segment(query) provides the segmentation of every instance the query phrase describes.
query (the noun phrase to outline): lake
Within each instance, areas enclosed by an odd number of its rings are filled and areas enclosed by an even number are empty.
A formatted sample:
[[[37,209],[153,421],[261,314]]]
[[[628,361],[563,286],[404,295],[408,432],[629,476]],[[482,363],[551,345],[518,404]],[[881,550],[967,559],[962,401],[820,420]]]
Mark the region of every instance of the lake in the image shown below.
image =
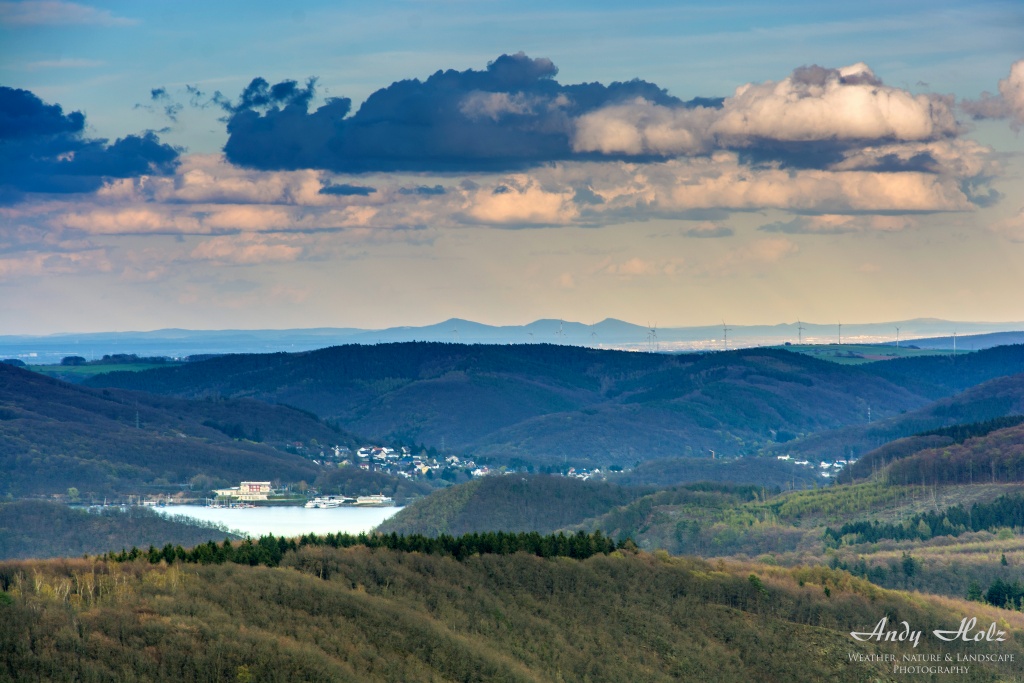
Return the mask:
[[[290,537],[311,533],[320,534],[344,532],[352,534],[369,531],[397,512],[400,507],[343,507],[328,509],[295,507],[213,508],[194,505],[172,505],[153,509],[166,516],[181,515],[204,521],[222,524],[231,529],[256,538],[268,534]]]

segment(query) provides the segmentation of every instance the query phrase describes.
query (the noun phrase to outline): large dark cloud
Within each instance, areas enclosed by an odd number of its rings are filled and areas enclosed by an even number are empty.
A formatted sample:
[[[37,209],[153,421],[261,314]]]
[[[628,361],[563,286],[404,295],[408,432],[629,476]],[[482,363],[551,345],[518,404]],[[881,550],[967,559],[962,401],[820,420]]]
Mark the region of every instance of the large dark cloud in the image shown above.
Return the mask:
[[[349,98],[332,98],[313,112],[308,111],[315,83],[312,79],[302,88],[294,80],[272,85],[256,78],[235,102],[221,102],[228,114],[229,139],[224,151],[232,163],[264,170],[322,169],[339,172],[386,171],[492,171],[522,168],[550,161],[595,158],[599,155],[574,152],[571,145],[572,119],[607,105],[642,98],[656,104],[674,107],[720,105],[721,100],[680,101],[652,83],[641,81],[563,85],[554,80],[558,70],[548,59],[533,59],[521,54],[500,56],[483,70],[439,71],[423,81],[416,79],[400,81],[373,93],[353,116]]]
[[[105,178],[125,178],[148,174],[165,174],[174,171],[180,151],[164,143],[152,132],[120,138],[111,144],[106,139],[91,139],[84,136],[85,118],[81,112],[64,113],[60,105],[46,104],[30,91],[0,86],[0,200],[12,201],[27,192],[91,192],[101,187]]]

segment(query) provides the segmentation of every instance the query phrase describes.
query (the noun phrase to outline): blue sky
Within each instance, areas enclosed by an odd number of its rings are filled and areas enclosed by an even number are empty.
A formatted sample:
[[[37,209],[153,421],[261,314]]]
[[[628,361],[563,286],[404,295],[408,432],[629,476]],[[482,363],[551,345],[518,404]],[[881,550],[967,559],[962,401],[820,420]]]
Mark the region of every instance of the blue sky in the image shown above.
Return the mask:
[[[426,324],[455,316],[503,325],[550,317],[592,322],[608,316],[671,325],[847,320],[868,322],[926,316],[965,320],[1024,320],[1024,213],[1020,127],[1024,120],[1024,8],[1018,2],[788,3],[564,3],[408,2],[374,3],[87,3],[0,1],[0,115],[7,174],[0,172],[0,334],[172,327],[240,328]]]

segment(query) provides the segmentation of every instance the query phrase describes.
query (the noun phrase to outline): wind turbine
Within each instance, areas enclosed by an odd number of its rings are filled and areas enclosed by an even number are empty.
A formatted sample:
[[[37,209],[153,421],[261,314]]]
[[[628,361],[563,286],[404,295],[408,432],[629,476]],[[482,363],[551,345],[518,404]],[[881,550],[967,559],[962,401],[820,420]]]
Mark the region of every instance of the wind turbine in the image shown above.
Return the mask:
[[[455,327],[452,331],[454,343],[459,343],[459,332],[457,327]]]
[[[657,327],[656,323],[652,327],[648,322],[648,336],[649,350],[658,351],[659,347],[657,335]]]
[[[900,329],[897,325],[896,330],[896,348],[898,351],[899,347],[899,339]]]
[[[727,328],[723,318],[723,350],[728,350],[727,337],[727,333],[733,329],[731,328]]]
[[[842,344],[841,337],[841,329],[842,325],[841,322],[837,322],[838,330],[838,344],[840,345]]]
[[[560,318],[559,322],[559,326],[556,335],[558,338],[560,344],[564,343],[563,321]]]
[[[802,324],[802,323],[798,318],[798,328],[797,326],[798,334],[798,344],[802,344],[802,333],[806,328]]]

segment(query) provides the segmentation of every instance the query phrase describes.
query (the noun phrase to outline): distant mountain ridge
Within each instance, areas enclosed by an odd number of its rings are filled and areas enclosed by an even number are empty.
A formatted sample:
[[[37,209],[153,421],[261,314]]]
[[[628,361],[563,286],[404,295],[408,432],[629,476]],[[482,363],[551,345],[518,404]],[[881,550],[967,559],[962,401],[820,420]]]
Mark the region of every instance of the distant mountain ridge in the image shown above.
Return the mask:
[[[977,336],[1024,330],[1024,322],[991,323],[947,321],[929,318],[877,323],[826,323],[794,322],[771,325],[728,324],[728,340],[724,339],[723,325],[659,327],[655,320],[643,326],[609,317],[594,324],[555,319],[542,319],[521,325],[494,326],[453,317],[442,322],[424,326],[401,326],[378,330],[351,328],[266,329],[258,330],[190,330],[174,328],[163,330],[35,335],[0,335],[0,358],[16,358],[31,363],[58,363],[63,356],[78,355],[91,359],[114,353],[177,357],[214,353],[263,353],[279,351],[295,352],[346,344],[366,344],[423,341],[481,344],[548,343],[628,350],[689,351],[776,345],[802,340],[809,343],[834,343],[841,338],[848,343],[878,343],[895,342],[898,327],[902,343],[913,343],[916,338],[927,338],[930,345],[957,332],[961,350],[976,350],[1008,342],[1006,338]],[[931,345],[926,348],[952,348]]]

